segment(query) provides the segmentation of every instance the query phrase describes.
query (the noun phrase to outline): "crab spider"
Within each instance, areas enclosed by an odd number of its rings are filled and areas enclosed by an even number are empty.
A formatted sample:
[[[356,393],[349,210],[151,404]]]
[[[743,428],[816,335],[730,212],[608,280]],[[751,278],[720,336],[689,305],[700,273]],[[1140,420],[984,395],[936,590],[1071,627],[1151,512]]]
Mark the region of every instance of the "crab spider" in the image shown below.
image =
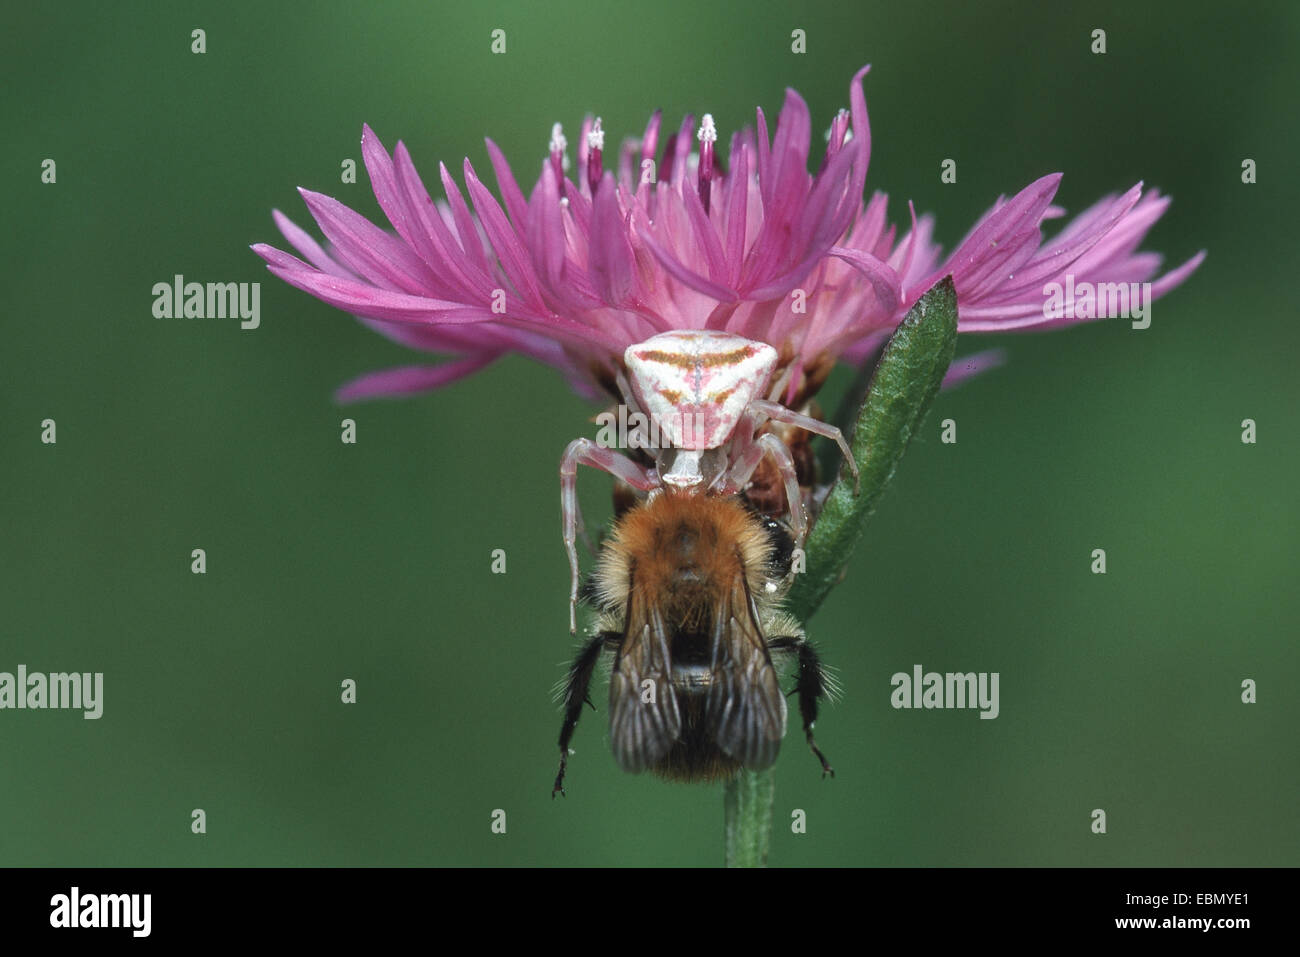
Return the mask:
[[[597,467],[651,497],[660,494],[738,494],[744,491],[762,460],[770,456],[781,475],[790,513],[790,523],[796,545],[802,545],[808,527],[795,466],[788,448],[774,433],[759,433],[768,420],[783,423],[835,441],[850,467],[857,494],[858,469],[840,429],[763,398],[771,383],[779,355],[771,345],[708,329],[665,332],[626,349],[624,359],[628,375],[618,379],[625,401],[647,415],[658,435],[655,466],[648,468],[587,438],[576,439],[565,449],[560,470],[564,542],[571,571],[570,630],[576,633],[576,608],[580,579],[576,543],[581,518],[576,493],[577,465]]]

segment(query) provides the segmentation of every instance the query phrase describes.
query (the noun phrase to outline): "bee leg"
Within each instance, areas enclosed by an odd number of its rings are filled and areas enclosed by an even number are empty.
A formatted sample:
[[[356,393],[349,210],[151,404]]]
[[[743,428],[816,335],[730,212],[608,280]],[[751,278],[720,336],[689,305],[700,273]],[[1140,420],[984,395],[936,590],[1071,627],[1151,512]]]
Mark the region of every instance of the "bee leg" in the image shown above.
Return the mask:
[[[559,739],[560,762],[552,793],[553,798],[556,793],[565,794],[563,784],[570,744],[584,704],[591,705],[588,695],[590,681],[601,652],[608,646],[616,646],[622,641],[622,634],[615,632],[601,632],[583,646],[570,667],[563,699],[565,715]]]
[[[794,651],[798,654],[798,676],[795,690],[798,694],[800,711],[806,740],[810,748],[821,764],[824,776],[834,777],[834,770],[814,740],[813,728],[818,715],[819,701],[827,696],[827,681],[819,657],[811,644],[801,635],[769,638],[768,644],[769,650]]]

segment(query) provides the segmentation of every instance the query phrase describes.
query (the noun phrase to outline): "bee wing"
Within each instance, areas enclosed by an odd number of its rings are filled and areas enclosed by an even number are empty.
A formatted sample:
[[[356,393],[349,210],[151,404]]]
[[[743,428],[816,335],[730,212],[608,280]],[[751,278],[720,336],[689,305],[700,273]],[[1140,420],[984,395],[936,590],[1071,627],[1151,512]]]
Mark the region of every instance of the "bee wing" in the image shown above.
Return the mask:
[[[639,772],[655,765],[664,758],[681,734],[681,717],[671,680],[670,637],[659,609],[651,602],[636,600],[635,588],[629,597],[625,633],[610,683],[611,747],[618,763],[624,771]]]
[[[705,705],[705,722],[719,748],[747,768],[761,770],[774,764],[786,728],[787,706],[768,652],[754,603],[744,580],[740,578],[733,585],[727,599],[718,603],[712,626],[713,679]]]

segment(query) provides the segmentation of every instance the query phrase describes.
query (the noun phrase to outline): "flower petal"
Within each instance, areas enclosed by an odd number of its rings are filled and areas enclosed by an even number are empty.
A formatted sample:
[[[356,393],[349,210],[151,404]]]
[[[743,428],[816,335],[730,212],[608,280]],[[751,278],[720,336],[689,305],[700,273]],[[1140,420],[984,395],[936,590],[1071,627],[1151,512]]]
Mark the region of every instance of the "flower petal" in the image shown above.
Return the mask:
[[[336,392],[336,400],[342,403],[385,397],[389,398],[400,397],[441,388],[478,371],[499,357],[499,352],[482,355],[434,366],[425,365],[400,367],[369,373],[350,381]]]

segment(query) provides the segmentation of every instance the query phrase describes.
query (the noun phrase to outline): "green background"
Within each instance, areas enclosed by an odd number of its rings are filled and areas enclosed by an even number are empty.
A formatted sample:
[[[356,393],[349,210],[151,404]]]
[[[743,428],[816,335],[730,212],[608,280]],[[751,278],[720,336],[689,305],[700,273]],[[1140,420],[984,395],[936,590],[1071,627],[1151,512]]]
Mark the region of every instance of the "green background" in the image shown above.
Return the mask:
[[[1052,170],[1067,173],[1057,200],[1074,212],[1141,179],[1176,198],[1145,244],[1177,263],[1207,247],[1200,273],[1156,305],[1146,332],[1118,320],[1039,335],[961,337],[959,355],[996,344],[1010,350],[1008,366],[940,397],[841,584],[809,626],[846,690],[817,727],[839,777],[825,782],[794,732],[778,765],[773,865],[1297,865],[1297,457],[1295,169],[1298,18],[1295,5],[920,3],[690,3],[55,4],[11,9],[2,46],[6,289],[0,405],[0,669],[104,671],[105,714],[96,722],[72,712],[0,711],[0,865],[715,865],[722,860],[722,791],[619,773],[605,744],[604,685],[575,738],[567,800],[550,800],[560,716],[549,694],[571,652],[557,498],[559,453],[595,413],[551,370],[514,358],[433,396],[338,408],[332,390],[364,371],[422,360],[268,275],[248,244],[279,241],[270,208],[310,223],[293,187],[317,188],[379,218],[363,169],[352,186],[338,175],[368,121],[390,149],[403,138],[430,184],[439,159],[489,172],[482,136],[492,135],[530,184],[553,123],[599,111],[614,137],[639,133],[651,110],[713,112],[724,135],[798,88],[823,130],[864,61],[874,146],[868,187],[888,190],[895,221],[910,199],[938,216],[937,238],[949,248],[993,200]],[[889,676],[913,666],[1001,673],[1001,716],[891,709]],[[194,281],[262,281],[262,325],[152,318],[152,285],[179,272]],[[580,483],[590,521],[609,514],[608,479],[592,471]],[[1092,548],[1107,549],[1108,575],[1089,573]],[[490,574],[491,549],[507,550],[508,574]],[[339,442],[343,417],[357,419],[358,444]],[[942,418],[958,422],[958,444],[939,443]],[[1242,679],[1259,681],[1259,703],[1240,703]],[[507,30],[508,53],[489,53],[490,30]],[[1108,834],[1090,833],[1091,809],[1107,810]],[[940,184],[939,163],[956,158],[958,183]],[[1089,53],[1093,28],[1107,29],[1108,53]],[[57,446],[38,440],[45,417],[57,419]],[[207,575],[189,572],[194,547],[207,549]],[[342,679],[358,681],[358,703],[340,704]],[[191,29],[206,29],[207,54],[190,53]],[[191,834],[190,809],[206,810],[207,834]],[[1258,184],[1241,184],[1244,157],[1258,161]],[[1245,417],[1258,421],[1258,445],[1240,442]],[[57,160],[57,184],[40,183],[43,158]],[[793,28],[807,31],[807,54],[789,52]],[[794,808],[807,811],[807,834],[790,833]],[[826,389],[830,406],[849,378],[842,369]],[[507,811],[507,834],[490,832],[493,809]]]

